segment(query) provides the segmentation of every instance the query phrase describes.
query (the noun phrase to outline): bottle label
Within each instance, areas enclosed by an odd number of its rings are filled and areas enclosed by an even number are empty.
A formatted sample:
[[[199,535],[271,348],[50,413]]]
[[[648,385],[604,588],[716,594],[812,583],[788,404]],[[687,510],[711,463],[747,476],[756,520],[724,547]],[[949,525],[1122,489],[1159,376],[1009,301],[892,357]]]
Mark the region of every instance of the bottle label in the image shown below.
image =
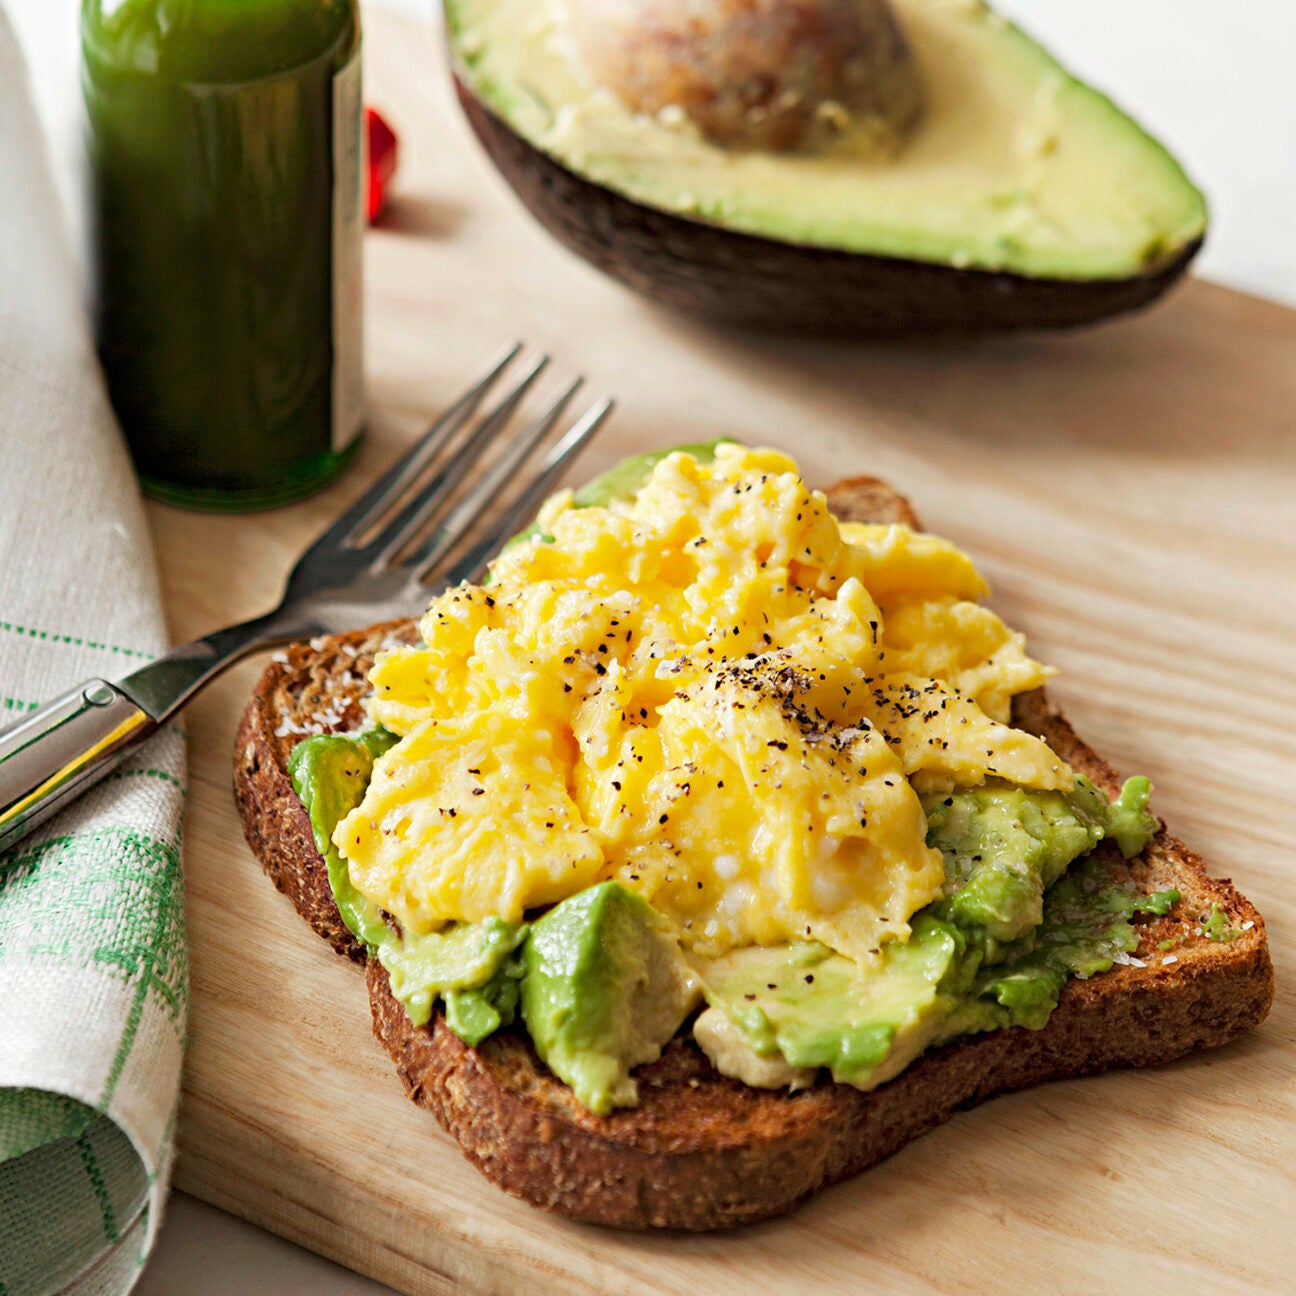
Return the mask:
[[[364,179],[365,169],[360,50],[356,51],[333,80],[333,336],[332,447],[335,453],[345,450],[359,435],[364,418],[363,343],[363,236],[365,225]]]

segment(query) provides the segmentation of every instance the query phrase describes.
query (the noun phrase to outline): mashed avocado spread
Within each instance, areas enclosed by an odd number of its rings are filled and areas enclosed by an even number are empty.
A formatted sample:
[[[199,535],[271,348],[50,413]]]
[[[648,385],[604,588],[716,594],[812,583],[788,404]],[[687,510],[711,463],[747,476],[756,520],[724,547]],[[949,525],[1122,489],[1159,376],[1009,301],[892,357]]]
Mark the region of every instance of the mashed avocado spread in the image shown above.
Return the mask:
[[[306,808],[344,924],[388,970],[392,992],[420,1026],[441,998],[449,1027],[472,1046],[520,1016],[540,1056],[587,1108],[600,1114],[638,1101],[631,1069],[654,1059],[700,1004],[692,1035],[719,1070],[754,1086],[802,1088],[826,1069],[836,1081],[868,1089],[894,1077],[926,1048],[958,1036],[1015,1025],[1038,1030],[1048,1019],[1069,976],[1094,976],[1137,947],[1136,913],[1166,913],[1179,897],[1173,890],[1147,896],[1112,878],[1096,846],[1110,840],[1127,859],[1142,850],[1156,829],[1145,779],[1130,779],[1113,803],[1083,777],[1067,790],[1027,788],[994,776],[974,787],[923,795],[927,847],[938,853],[946,878],[939,898],[910,916],[908,939],[884,940],[858,960],[813,939],[738,947],[716,955],[681,946],[676,932],[651,904],[617,879],[601,881],[515,923],[496,917],[449,922],[432,931],[397,930],[376,903],[360,893],[334,840],[336,826],[363,800],[377,759],[397,738],[376,726],[354,736],[322,735],[299,743],[288,762],[293,785]],[[579,493],[577,507],[631,498],[661,455],[626,462]],[[709,445],[689,449],[700,460],[715,452]]]

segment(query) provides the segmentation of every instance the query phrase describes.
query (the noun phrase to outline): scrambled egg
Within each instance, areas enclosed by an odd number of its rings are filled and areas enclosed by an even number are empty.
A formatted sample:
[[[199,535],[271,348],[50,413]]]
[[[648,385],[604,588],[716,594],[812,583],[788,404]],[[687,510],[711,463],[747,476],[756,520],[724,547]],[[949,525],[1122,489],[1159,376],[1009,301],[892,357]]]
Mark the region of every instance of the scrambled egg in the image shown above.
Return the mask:
[[[402,738],[381,758],[362,804],[339,824],[334,837],[359,891],[416,933],[495,915],[510,921],[611,877],[636,890],[673,921],[685,946],[710,957],[736,947],[813,939],[863,962],[908,933],[907,918],[940,895],[944,876],[939,852],[928,848],[919,791],[976,785],[997,776],[1031,788],[1070,788],[1074,776],[1044,742],[1006,724],[1012,695],[1039,685],[1050,672],[1025,655],[1022,639],[976,601],[987,588],[968,558],[948,542],[898,526],[840,525],[783,454],[725,444],[710,465],[677,453],[660,462],[632,504],[575,509],[568,494],[551,500],[540,520],[552,540],[519,544],[496,559],[488,586],[455,588],[435,600],[420,624],[425,645],[384,652],[372,668],[372,717]]]

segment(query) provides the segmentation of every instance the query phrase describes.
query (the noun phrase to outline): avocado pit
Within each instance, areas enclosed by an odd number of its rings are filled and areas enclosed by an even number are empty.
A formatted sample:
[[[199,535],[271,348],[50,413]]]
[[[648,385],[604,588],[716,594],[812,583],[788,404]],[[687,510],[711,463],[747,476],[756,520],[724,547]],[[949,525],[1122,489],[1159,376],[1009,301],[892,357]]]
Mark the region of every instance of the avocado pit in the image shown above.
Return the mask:
[[[571,17],[579,52],[589,74],[631,110],[669,123],[687,118],[707,138],[724,148],[811,151],[824,149],[845,135],[859,136],[867,152],[893,154],[920,116],[924,96],[917,65],[887,0],[571,0]]]

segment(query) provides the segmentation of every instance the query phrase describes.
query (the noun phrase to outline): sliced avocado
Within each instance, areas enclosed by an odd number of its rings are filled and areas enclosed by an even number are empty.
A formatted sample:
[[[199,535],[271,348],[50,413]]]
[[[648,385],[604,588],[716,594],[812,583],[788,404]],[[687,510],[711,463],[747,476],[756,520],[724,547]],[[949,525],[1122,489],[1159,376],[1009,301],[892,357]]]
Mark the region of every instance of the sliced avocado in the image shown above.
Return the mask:
[[[1203,239],[1207,217],[1205,201],[1170,154],[1102,94],[1073,77],[1043,48],[978,0],[894,0],[892,9],[921,74],[926,100],[921,116],[893,157],[877,157],[866,132],[847,129],[836,147],[795,151],[738,149],[717,141],[680,114],[634,112],[597,80],[570,34],[578,1],[499,0],[446,0],[449,39],[461,101],[485,146],[524,202],[567,245],[640,291],[686,309],[760,326],[868,335],[984,332],[1085,322],[1150,301],[1181,273]]]
[[[361,802],[370,780],[374,758],[397,740],[394,735],[381,728],[355,737],[329,734],[318,735],[297,744],[289,755],[288,771],[295,791],[309,814],[315,846],[325,860],[329,882],[341,919],[351,934],[371,949],[390,939],[392,934],[380,911],[353,887],[346,862],[331,840],[336,824]]]
[[[511,956],[501,964],[490,980],[480,987],[446,991],[444,998],[447,1026],[467,1044],[474,1047],[502,1026],[507,1026],[514,1021],[520,997],[520,981],[523,974],[523,965],[520,956]]]
[[[453,1029],[456,1021],[471,1022],[470,1031],[478,1037],[467,1042],[476,1043],[512,1016],[517,999],[514,987],[518,974],[506,969],[507,961],[526,937],[526,927],[494,917],[470,924],[456,922],[437,932],[395,938],[394,933],[376,948],[376,956],[388,972],[392,993],[406,1008],[414,1025],[423,1025],[429,1018],[437,996],[446,996],[449,1022]],[[493,1024],[484,1029],[493,1016]]]
[[[933,917],[916,920],[909,941],[889,946],[878,967],[861,969],[850,959],[813,942],[767,948],[749,947],[697,965],[711,1010],[726,1013],[757,1057],[777,1054],[797,1069],[828,1068],[836,1081],[868,1089],[896,1074],[924,1049],[958,1003],[948,991],[967,946],[958,929]],[[712,1057],[720,1069],[741,1075],[735,1058]]]
[[[616,882],[605,882],[568,898],[535,922],[524,949],[520,1009],[539,1057],[574,1090],[578,1102],[599,1115],[637,1103],[637,1086],[630,1073],[635,1066],[655,1060],[696,1001],[696,986],[667,923],[643,898]]]

